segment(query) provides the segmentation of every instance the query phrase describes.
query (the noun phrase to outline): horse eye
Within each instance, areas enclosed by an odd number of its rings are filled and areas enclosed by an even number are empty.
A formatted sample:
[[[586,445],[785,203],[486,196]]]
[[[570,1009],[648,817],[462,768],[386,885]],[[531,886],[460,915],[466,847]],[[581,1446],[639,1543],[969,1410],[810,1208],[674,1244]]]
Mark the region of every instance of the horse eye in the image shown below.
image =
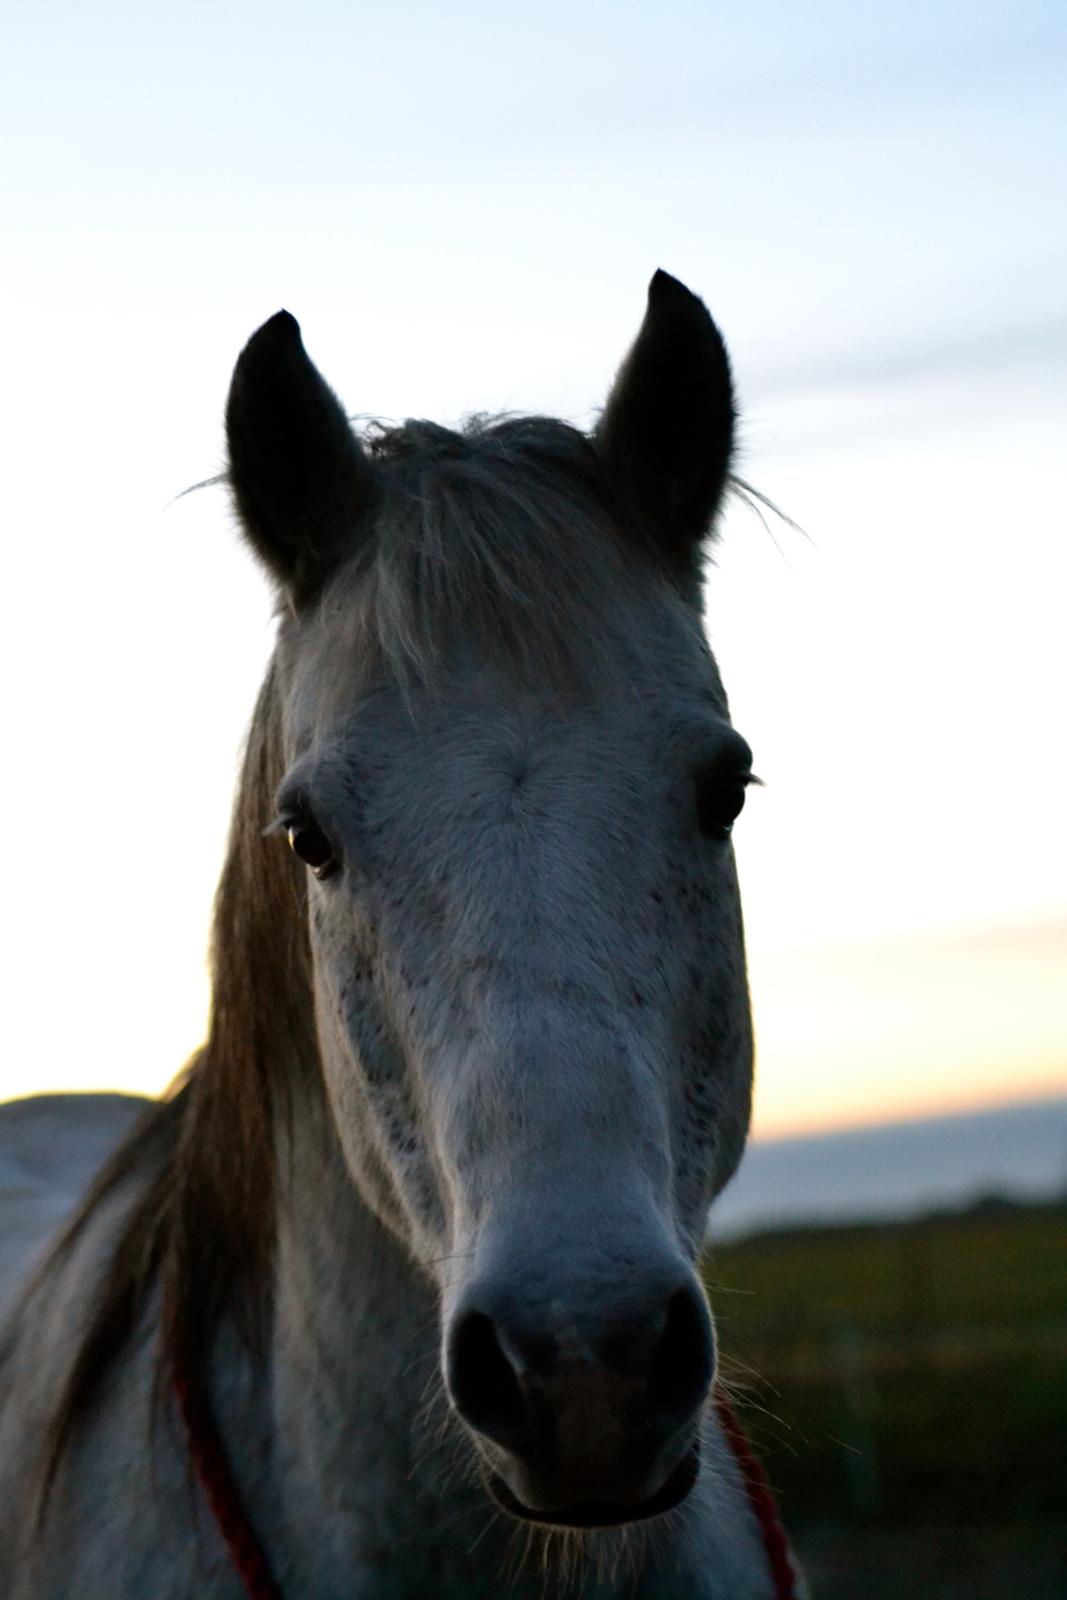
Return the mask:
[[[750,771],[726,770],[710,768],[697,776],[697,809],[700,829],[707,837],[724,840],[729,838],[734,823],[744,806],[747,786],[758,781]]]
[[[287,824],[287,835],[290,846],[320,880],[330,876],[339,869],[340,863],[328,838],[318,825],[308,819],[300,819]]]

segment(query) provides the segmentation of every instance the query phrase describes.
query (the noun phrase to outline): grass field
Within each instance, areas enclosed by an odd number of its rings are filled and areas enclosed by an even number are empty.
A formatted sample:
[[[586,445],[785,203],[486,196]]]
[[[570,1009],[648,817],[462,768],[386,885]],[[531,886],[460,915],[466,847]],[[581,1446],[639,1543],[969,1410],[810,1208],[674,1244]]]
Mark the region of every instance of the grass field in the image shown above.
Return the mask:
[[[808,1566],[818,1600],[1067,1600],[1067,1206],[1015,1207],[989,1203],[964,1215],[896,1225],[765,1235],[712,1251],[705,1270],[719,1329],[724,1376],[779,1496],[783,1516]]]

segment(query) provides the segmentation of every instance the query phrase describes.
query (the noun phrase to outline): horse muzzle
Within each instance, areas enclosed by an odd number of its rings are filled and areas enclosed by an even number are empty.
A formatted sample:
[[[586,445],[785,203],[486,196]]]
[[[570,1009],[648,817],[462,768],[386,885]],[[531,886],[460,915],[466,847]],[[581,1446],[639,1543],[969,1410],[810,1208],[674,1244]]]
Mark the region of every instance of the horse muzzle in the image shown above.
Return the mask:
[[[497,1505],[522,1520],[559,1527],[592,1528],[618,1525],[661,1515],[683,1501],[700,1474],[698,1423],[714,1374],[714,1337],[706,1300],[691,1268],[677,1260],[608,1294],[594,1278],[571,1295],[561,1290],[524,1299],[520,1285],[484,1278],[469,1285],[451,1316],[446,1336],[445,1371],[450,1400],[478,1445],[489,1490]]]

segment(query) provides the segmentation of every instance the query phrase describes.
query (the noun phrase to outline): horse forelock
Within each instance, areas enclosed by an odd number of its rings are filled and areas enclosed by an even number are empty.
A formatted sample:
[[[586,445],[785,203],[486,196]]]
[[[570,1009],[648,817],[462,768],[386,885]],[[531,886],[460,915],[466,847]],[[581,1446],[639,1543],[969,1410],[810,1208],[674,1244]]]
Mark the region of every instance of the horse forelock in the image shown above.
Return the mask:
[[[370,523],[317,601],[315,614],[328,628],[330,661],[317,663],[319,685],[339,666],[350,691],[353,670],[365,681],[377,678],[432,690],[472,646],[505,672],[566,687],[617,678],[621,651],[636,665],[651,666],[648,637],[636,615],[654,590],[693,622],[697,613],[693,604],[679,606],[679,574],[666,570],[610,487],[590,436],[567,423],[540,416],[473,416],[457,431],[417,419],[392,427],[372,422],[365,428],[365,446],[376,467],[377,492]],[[683,602],[696,599],[697,572],[681,584]]]

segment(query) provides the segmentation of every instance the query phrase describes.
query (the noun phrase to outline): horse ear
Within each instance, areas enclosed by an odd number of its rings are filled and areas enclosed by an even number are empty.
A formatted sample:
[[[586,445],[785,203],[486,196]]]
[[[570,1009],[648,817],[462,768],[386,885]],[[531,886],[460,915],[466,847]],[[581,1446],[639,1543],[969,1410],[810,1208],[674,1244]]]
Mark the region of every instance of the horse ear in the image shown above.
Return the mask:
[[[254,551],[297,606],[313,597],[343,555],[354,548],[356,530],[364,516],[373,486],[373,469],[338,400],[305,353],[297,320],[283,309],[267,322],[249,339],[236,364],[226,408],[229,479],[238,514]]]
[[[672,566],[691,569],[701,539],[708,531],[720,502],[729,468],[734,436],[735,410],[729,362],[723,339],[702,301],[678,281],[660,269],[651,280],[645,317],[636,339],[617,376],[594,436],[607,475],[621,501]]]

